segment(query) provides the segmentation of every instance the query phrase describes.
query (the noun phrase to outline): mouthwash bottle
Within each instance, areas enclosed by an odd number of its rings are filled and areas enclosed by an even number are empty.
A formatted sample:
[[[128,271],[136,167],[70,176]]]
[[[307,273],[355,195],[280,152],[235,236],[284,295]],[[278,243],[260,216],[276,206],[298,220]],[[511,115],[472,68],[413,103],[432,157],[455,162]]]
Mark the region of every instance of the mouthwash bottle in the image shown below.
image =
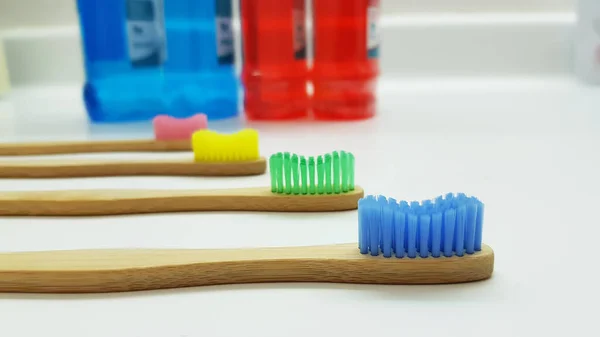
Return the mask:
[[[308,78],[307,43],[305,21],[305,0],[241,0],[241,23],[243,39],[243,55],[244,61],[242,73],[242,79],[245,91],[244,106],[246,117],[251,120],[280,120],[304,118],[308,115],[310,104],[307,88]]]
[[[362,119],[374,116],[376,112],[376,86],[379,73],[379,62],[380,44],[378,24],[380,12],[380,0],[313,0],[314,44],[314,62],[311,76],[314,88],[313,105],[313,113],[317,119],[336,120]]]
[[[239,85],[234,66],[234,41],[231,0],[77,0],[80,20],[86,75],[84,98],[90,119],[97,122],[113,122],[151,119],[159,113],[181,118],[202,112],[212,119],[235,117],[238,113],[238,91]]]

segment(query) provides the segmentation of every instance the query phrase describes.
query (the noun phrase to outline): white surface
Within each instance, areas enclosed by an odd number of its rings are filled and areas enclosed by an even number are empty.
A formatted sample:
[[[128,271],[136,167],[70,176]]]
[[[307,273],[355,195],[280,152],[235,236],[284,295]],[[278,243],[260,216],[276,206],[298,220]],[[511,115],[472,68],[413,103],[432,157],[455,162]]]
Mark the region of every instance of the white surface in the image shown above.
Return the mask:
[[[376,119],[358,123],[282,124],[250,124],[260,130],[262,154],[283,150],[312,154],[342,148],[356,153],[357,181],[369,193],[419,200],[448,192],[463,192],[480,197],[487,205],[483,239],[496,250],[496,266],[493,279],[479,283],[439,286],[387,286],[300,284],[279,284],[224,286],[125,294],[65,296],[0,294],[0,336],[29,336],[96,337],[117,336],[172,337],[229,336],[355,336],[378,335],[435,336],[524,336],[597,335],[591,309],[598,299],[598,278],[592,253],[597,242],[598,175],[600,135],[600,89],[582,87],[568,78],[512,78],[479,80],[463,79],[404,82],[384,80],[380,90],[380,113]],[[354,242],[357,238],[356,212],[322,214],[173,214],[87,218],[0,218],[0,250],[9,251],[120,247],[197,248],[302,245]],[[2,141],[23,141],[37,139],[76,139],[150,136],[148,125],[139,124],[126,131],[126,127],[87,126],[77,96],[78,88],[16,90],[11,101],[0,102],[0,133]],[[221,179],[163,177],[44,180],[0,180],[0,190],[111,188],[217,188],[268,185],[268,176],[247,178]],[[241,121],[212,124],[214,129],[229,130]],[[93,155],[120,158],[129,155]]]
[[[448,76],[519,76],[568,74],[572,72],[572,31],[575,24],[574,13],[447,14],[409,14],[392,16],[385,13],[381,21],[382,49],[381,70],[388,75],[429,77]],[[84,77],[79,29],[75,24],[50,28],[16,29],[3,33],[6,43],[8,63],[11,70],[11,79],[14,86],[66,83],[80,83]],[[239,38],[239,25],[235,25],[237,33]]]

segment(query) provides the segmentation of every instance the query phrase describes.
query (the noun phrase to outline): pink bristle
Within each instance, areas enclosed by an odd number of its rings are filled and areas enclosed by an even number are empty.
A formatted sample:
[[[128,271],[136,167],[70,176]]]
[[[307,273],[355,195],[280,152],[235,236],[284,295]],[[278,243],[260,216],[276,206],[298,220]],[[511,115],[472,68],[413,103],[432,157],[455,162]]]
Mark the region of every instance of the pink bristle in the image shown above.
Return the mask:
[[[155,117],[153,121],[154,131],[156,140],[161,141],[187,140],[191,139],[192,134],[197,131],[208,127],[208,122],[206,114],[197,114],[187,118],[176,118],[166,115],[160,115]]]

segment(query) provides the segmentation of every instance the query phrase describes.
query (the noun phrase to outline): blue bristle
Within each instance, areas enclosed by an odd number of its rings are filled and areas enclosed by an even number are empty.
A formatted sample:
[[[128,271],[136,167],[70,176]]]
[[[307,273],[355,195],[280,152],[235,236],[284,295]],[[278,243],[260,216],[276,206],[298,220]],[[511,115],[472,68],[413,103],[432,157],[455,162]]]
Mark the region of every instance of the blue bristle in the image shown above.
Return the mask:
[[[388,205],[387,200],[385,196],[379,195],[377,199],[378,203],[380,222],[379,247],[381,250],[383,246],[383,237],[384,237],[382,229],[383,224],[380,220],[383,220],[383,215],[382,213],[385,208]]]
[[[369,204],[369,199],[360,199],[358,203],[359,230],[359,248],[361,254],[368,254],[369,250],[369,230],[370,226],[369,221],[369,216],[368,212],[370,211]]]
[[[466,207],[466,220],[465,239],[465,243],[464,245],[466,254],[473,254],[475,251],[475,235],[476,225],[477,209],[477,205],[473,202],[470,199]]]
[[[382,209],[382,217],[381,221],[382,229],[381,227],[382,238],[382,242],[381,249],[382,247],[383,256],[388,258],[392,256],[392,246],[393,236],[394,210],[393,206],[386,202]]]
[[[382,254],[386,259],[394,255],[398,258],[408,257],[413,258],[441,257],[464,256],[464,253],[471,254],[481,250],[482,242],[482,230],[484,205],[476,198],[467,196],[463,192],[455,195],[450,194],[430,200],[419,202],[396,201],[396,199],[382,196],[368,196],[358,201],[358,221],[359,225],[358,246],[361,254],[368,254],[375,256]]]
[[[379,254],[380,236],[381,211],[378,201],[372,201],[372,208],[369,213],[370,213],[369,247],[372,256],[376,256]]]
[[[431,218],[431,232],[430,230],[431,236],[431,253],[433,257],[440,257],[441,248],[442,228],[442,213],[437,212],[433,214]]]
[[[413,214],[416,218],[417,220],[416,231],[416,241],[415,246],[418,253],[420,250],[420,229],[418,225],[419,218],[420,214],[420,205],[419,208],[409,214]]]
[[[424,200],[422,203],[423,210],[420,215],[427,215],[430,217],[433,212],[434,208],[434,205],[432,200]],[[425,242],[427,251],[430,252],[431,250],[431,236],[428,228],[428,233],[426,233],[427,239],[426,241],[422,240],[420,235],[420,241]],[[420,247],[421,251],[424,247]]]
[[[456,223],[454,245],[454,251],[457,256],[464,256],[464,243],[466,223],[466,205],[460,205],[457,209]]]
[[[444,256],[449,257],[453,256],[453,246],[454,234],[456,218],[456,211],[453,209],[449,209],[444,213],[444,217],[443,248]]]
[[[431,226],[429,229],[428,237],[427,248],[430,253],[431,251],[432,245],[432,241]],[[432,214],[433,212],[434,211],[430,211],[429,214]],[[429,215],[430,217],[432,216],[430,215]]]
[[[477,214],[476,221],[475,238],[474,249],[477,251],[481,251],[482,243],[482,228],[483,222],[484,208],[484,204],[479,201],[478,202]]]
[[[394,214],[394,232],[395,238],[394,242],[395,242],[394,250],[396,257],[400,258],[404,256],[406,252],[405,238],[406,228],[406,217],[404,212],[400,208],[396,208]]]
[[[431,218],[429,215],[421,215],[419,219],[420,241],[420,257],[425,258],[429,256],[429,234]]]
[[[391,223],[392,229],[392,243],[391,241],[392,247],[392,253],[395,249],[395,235],[393,231],[394,231],[394,214],[397,208],[399,207],[397,201],[393,198],[388,198],[388,208],[389,206],[391,213],[392,211],[392,225]]]
[[[443,252],[444,244],[444,237],[445,219],[444,215],[446,211],[445,209],[441,209],[440,212],[442,216],[441,225],[441,231],[440,244],[440,248]]]
[[[408,214],[407,219],[407,248],[408,254],[407,254],[409,258],[415,258],[417,255],[417,228],[418,230],[417,216],[414,214]]]

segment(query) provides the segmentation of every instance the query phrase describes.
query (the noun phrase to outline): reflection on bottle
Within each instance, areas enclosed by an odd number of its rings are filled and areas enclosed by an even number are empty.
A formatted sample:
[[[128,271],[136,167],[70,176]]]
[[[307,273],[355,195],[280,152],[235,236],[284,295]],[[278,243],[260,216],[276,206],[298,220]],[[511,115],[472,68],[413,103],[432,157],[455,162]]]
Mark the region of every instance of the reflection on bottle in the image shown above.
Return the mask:
[[[230,0],[216,0],[216,23],[217,45],[217,49],[218,63],[222,65],[225,64],[234,64],[234,34],[232,24],[232,6]]]
[[[379,35],[379,29],[378,25],[379,19],[379,0],[370,0],[367,9],[367,42],[368,58],[375,58],[379,57],[379,46],[380,42]]]
[[[301,60],[306,59],[307,55],[306,37],[305,10],[305,0],[294,0],[293,5],[294,43],[295,58]]]
[[[135,67],[154,67],[161,66],[166,61],[167,55],[166,37],[164,21],[164,7],[163,0],[127,0],[126,9],[128,41],[129,53],[131,64]]]

